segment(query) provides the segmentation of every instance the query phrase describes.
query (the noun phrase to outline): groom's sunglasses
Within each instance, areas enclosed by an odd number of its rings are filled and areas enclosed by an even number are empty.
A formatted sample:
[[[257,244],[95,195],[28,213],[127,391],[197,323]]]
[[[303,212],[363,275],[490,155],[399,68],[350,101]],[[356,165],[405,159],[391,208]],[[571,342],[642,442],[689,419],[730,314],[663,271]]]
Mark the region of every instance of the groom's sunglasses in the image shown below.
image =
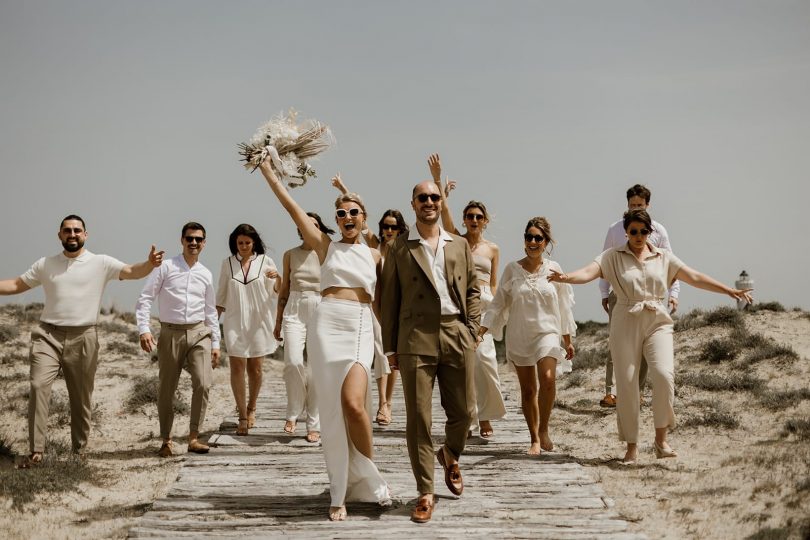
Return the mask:
[[[419,193],[415,198],[421,203],[425,203],[429,200],[434,203],[435,203],[441,200],[441,194],[431,194]]]

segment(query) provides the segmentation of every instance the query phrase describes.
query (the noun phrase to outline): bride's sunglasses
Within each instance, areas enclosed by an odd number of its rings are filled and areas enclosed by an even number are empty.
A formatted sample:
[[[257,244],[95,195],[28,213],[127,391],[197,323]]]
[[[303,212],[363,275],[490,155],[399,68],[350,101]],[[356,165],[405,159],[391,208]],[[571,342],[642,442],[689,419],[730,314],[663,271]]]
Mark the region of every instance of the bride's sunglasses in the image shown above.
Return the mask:
[[[348,215],[352,217],[357,217],[361,212],[359,208],[352,208],[348,210],[342,209],[337,209],[335,214],[338,219],[343,219]]]

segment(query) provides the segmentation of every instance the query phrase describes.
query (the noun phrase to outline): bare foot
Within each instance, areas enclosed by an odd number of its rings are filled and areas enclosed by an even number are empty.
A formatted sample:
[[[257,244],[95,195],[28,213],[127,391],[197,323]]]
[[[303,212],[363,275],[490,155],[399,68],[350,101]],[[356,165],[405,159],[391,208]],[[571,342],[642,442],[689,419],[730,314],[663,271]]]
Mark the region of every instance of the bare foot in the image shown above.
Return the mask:
[[[540,442],[532,442],[529,449],[527,452],[528,455],[540,455],[541,453],[541,446]]]
[[[635,464],[637,461],[637,448],[628,449],[621,463],[630,465],[631,464]]]
[[[296,423],[293,421],[287,420],[283,429],[285,433],[291,434],[295,432],[296,427]]]
[[[543,432],[545,433],[540,433],[540,446],[543,450],[547,451],[551,451],[554,449],[554,445],[547,432]]]
[[[479,424],[479,433],[481,437],[486,439],[491,438],[494,432],[492,427],[490,421],[481,421]]]
[[[308,432],[306,436],[306,441],[310,443],[316,443],[320,441],[320,432],[316,431],[311,431],[313,432]]]
[[[329,513],[329,521],[342,521],[346,520],[347,514],[345,506],[337,507],[330,506]]]

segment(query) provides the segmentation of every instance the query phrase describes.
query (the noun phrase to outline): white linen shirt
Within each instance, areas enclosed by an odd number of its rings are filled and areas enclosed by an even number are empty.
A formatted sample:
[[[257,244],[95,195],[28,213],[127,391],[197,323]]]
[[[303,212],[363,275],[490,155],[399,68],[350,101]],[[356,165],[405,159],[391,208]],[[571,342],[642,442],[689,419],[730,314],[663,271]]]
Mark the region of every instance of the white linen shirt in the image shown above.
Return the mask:
[[[611,225],[606,236],[603,247],[603,252],[612,248],[619,248],[627,244],[627,237],[623,223],[623,219],[621,219]],[[664,226],[652,219],[653,230],[649,236],[648,242],[657,248],[673,252],[668,235]],[[608,298],[610,293],[611,287],[608,281],[604,279],[600,279],[599,284],[601,295],[603,299]],[[672,298],[677,299],[679,295],[680,286],[678,281],[675,281],[669,290],[669,294]]]
[[[212,273],[198,261],[190,268],[181,254],[162,262],[161,266],[153,270],[147,279],[136,305],[136,318],[140,334],[151,333],[149,323],[152,304],[157,298],[159,310],[159,318],[161,322],[180,324],[192,324],[204,321],[206,325],[211,331],[212,349],[220,349],[220,334],[218,318],[215,305],[215,292]]]
[[[419,233],[415,223],[409,230],[409,240],[418,240],[422,249],[425,254],[430,265],[435,285],[440,299],[441,311],[441,315],[457,315],[462,312],[450,295],[446,273],[444,247],[447,242],[453,241],[453,237],[441,228],[435,255],[430,245]]]

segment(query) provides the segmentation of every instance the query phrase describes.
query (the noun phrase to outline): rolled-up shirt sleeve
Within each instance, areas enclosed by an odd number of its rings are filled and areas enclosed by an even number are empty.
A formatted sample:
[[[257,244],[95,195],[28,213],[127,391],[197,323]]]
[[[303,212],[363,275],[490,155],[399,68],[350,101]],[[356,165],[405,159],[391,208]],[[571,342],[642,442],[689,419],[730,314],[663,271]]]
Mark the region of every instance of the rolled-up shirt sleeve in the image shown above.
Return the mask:
[[[219,349],[221,337],[220,333],[218,315],[216,309],[215,292],[213,284],[213,279],[206,282],[205,297],[205,318],[206,324],[211,330],[212,349]]]

